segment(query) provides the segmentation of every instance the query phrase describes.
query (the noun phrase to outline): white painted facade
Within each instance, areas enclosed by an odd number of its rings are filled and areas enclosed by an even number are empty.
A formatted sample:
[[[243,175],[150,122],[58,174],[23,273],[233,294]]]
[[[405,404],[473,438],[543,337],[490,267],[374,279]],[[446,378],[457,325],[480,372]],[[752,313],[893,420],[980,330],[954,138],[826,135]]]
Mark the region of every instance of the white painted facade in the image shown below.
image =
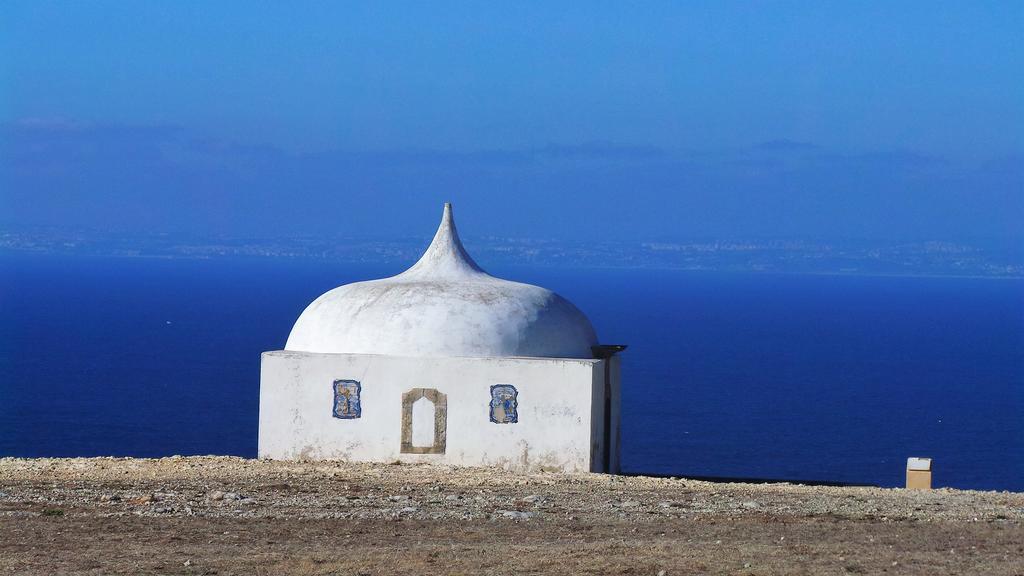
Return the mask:
[[[261,372],[259,457],[279,459],[334,459],[385,462],[434,462],[457,465],[496,466],[509,469],[603,471],[604,360],[590,359],[472,358],[430,358],[345,354],[326,354],[279,351],[263,353]],[[433,388],[447,396],[446,447],[442,454],[411,454],[401,452],[402,394],[413,388]],[[333,393],[331,383],[339,378],[361,381],[361,417],[341,420],[332,415]],[[498,424],[489,421],[490,385],[511,383],[518,391],[517,423]],[[421,398],[414,406],[412,424],[413,446],[420,435],[432,437],[433,410],[426,419],[419,419],[415,408],[427,401]],[[618,420],[613,422],[610,470],[618,471]],[[613,380],[617,394],[618,359],[613,357]]]
[[[619,361],[617,357],[594,359],[595,333],[588,319],[566,299],[540,287],[495,278],[485,273],[469,256],[458,237],[450,206],[446,204],[441,224],[429,248],[415,266],[393,278],[346,285],[327,292],[305,309],[293,328],[284,351],[264,352],[261,365],[259,452],[260,458],[427,462],[534,470],[619,471]]]

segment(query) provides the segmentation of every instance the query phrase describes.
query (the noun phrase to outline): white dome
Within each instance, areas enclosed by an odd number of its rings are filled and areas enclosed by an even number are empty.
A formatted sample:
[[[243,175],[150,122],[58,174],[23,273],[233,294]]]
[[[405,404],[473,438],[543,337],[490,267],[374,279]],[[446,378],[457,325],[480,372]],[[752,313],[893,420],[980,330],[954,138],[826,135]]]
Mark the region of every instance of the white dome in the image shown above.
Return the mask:
[[[593,358],[591,347],[597,343],[594,329],[584,314],[567,300],[544,288],[492,277],[482,270],[466,252],[458,236],[449,204],[445,204],[442,221],[431,244],[418,262],[405,272],[391,278],[354,283],[338,287],[322,295],[305,309],[291,331],[285,349],[304,352],[377,354],[407,356],[538,357]]]

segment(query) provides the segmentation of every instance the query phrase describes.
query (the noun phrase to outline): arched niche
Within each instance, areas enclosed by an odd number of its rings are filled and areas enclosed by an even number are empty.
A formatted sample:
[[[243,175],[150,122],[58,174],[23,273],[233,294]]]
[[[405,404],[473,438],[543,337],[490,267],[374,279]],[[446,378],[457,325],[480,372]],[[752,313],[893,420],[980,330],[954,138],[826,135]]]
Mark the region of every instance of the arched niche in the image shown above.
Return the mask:
[[[402,395],[402,408],[401,453],[416,454],[441,454],[445,452],[446,440],[447,400],[446,395],[433,388],[415,388]],[[414,426],[430,425],[431,419],[422,417],[422,411],[432,406],[433,410],[433,444],[429,446],[414,445],[420,442],[414,443]],[[420,439],[431,435],[416,433],[415,438]],[[414,405],[418,413],[419,418],[414,418]],[[429,406],[424,402],[429,402]]]

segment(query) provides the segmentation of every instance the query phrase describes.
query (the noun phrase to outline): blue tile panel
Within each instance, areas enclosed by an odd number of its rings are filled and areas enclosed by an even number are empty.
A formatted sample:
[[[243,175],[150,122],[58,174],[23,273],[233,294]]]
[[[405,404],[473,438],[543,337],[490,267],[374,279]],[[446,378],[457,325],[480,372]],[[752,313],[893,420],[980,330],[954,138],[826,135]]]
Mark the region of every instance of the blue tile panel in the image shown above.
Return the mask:
[[[498,384],[490,386],[490,421],[497,424],[518,423],[518,418],[517,409],[518,403],[517,399],[518,393],[514,386],[506,384]]]
[[[340,379],[334,381],[333,386],[334,393],[333,412],[333,417],[341,419],[353,419],[361,417],[361,409],[360,398],[361,386],[360,382],[353,380],[346,380]]]

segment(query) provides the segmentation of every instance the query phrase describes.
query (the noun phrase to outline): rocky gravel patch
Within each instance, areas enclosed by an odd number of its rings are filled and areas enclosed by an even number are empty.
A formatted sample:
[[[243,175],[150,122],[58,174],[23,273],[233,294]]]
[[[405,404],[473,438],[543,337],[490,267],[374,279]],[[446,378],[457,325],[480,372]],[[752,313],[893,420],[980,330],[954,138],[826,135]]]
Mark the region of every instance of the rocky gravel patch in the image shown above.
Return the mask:
[[[912,491],[897,489],[708,482],[684,479],[553,473],[519,474],[499,470],[417,465],[263,461],[228,457],[176,457],[159,459],[0,459],[0,572],[23,573],[81,572],[174,573],[237,573],[274,561],[279,573],[341,573],[362,565],[358,557],[341,557],[337,547],[360,546],[369,565],[420,571],[439,566],[503,573],[522,572],[515,565],[491,564],[488,549],[499,555],[519,549],[521,565],[540,573],[558,571],[555,558],[565,556],[583,573],[606,573],[642,565],[651,574],[673,567],[699,572],[776,573],[826,567],[833,572],[953,573],[967,571],[1024,575],[1024,493],[952,490]],[[138,547],[133,562],[111,565],[101,559],[107,546]],[[203,550],[186,565],[165,560],[172,550]],[[416,549],[416,542],[426,542],[423,556],[405,557],[400,551]],[[70,545],[76,552],[58,558],[46,549]],[[217,548],[221,540],[231,541],[231,548]],[[323,553],[324,562],[306,561]],[[237,549],[253,556],[242,560]]]
[[[665,517],[814,516],[877,521],[1021,522],[1024,518],[1024,494],[940,489],[931,491],[780,484],[716,483],[684,479],[553,473],[515,474],[499,470],[418,465],[359,464],[335,462],[285,462],[222,457],[175,457],[160,459],[0,459],[0,515],[43,513],[44,509],[67,509],[71,513],[110,516],[124,515],[289,518],[387,518],[402,516],[424,519],[453,519],[567,517],[614,516],[638,523]]]

